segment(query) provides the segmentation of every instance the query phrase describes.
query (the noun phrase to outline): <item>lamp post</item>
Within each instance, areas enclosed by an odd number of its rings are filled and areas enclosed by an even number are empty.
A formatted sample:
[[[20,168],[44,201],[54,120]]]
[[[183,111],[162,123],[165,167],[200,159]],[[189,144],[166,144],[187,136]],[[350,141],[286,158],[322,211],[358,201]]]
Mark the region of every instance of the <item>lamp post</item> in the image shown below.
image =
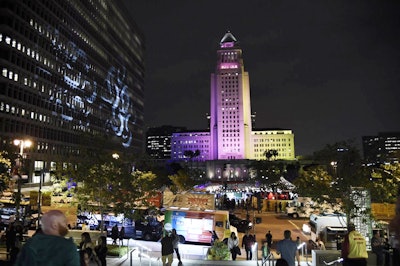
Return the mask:
[[[42,169],[40,176],[39,188],[38,195],[38,201],[37,199],[38,205],[38,210],[37,225],[37,229],[40,228],[41,211],[42,199],[42,185],[44,181],[46,172],[46,169]]]
[[[29,148],[32,144],[33,143],[29,140],[25,140],[15,139],[14,141],[14,145],[19,146],[20,150],[19,151],[19,158],[18,162],[17,167],[21,168],[22,166],[22,160],[24,157],[24,148]],[[20,171],[18,171],[17,176],[17,193],[15,201],[16,213],[16,219],[18,223],[20,220],[20,211],[21,191],[21,175]]]

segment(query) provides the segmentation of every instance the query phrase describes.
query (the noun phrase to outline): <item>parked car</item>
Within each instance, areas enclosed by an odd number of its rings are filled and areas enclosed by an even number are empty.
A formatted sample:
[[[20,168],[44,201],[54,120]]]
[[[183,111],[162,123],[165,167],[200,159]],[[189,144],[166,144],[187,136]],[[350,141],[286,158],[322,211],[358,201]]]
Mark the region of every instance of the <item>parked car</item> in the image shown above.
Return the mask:
[[[162,224],[155,219],[144,219],[142,220],[137,220],[134,222],[129,222],[125,221],[124,224],[117,224],[119,231],[121,227],[124,226],[125,234],[125,238],[142,239],[148,241],[157,241],[161,238],[162,234],[162,228],[163,230]],[[111,222],[107,224],[107,235],[111,238],[111,233],[112,227],[116,224]]]
[[[236,228],[238,232],[244,233],[248,230],[252,229],[252,225],[251,221],[243,219],[233,214],[229,214],[229,220],[230,224]]]
[[[160,239],[162,235],[162,224],[155,220],[151,221],[143,220],[138,220],[136,221],[135,222],[134,229],[135,239],[142,239],[148,241],[156,241]]]

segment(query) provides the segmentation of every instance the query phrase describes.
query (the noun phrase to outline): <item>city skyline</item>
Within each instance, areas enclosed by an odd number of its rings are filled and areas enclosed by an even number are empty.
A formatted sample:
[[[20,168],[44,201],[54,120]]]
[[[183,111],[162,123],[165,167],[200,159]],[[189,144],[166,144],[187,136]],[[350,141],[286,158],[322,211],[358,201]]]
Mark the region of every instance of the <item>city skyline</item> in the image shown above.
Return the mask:
[[[240,42],[250,81],[252,112],[257,114],[256,128],[284,128],[293,130],[297,155],[305,155],[338,141],[353,139],[359,144],[363,135],[375,135],[379,132],[400,130],[398,124],[400,117],[399,93],[397,89],[399,85],[400,39],[397,30],[400,23],[396,12],[400,4],[394,1],[364,1],[358,2],[338,1],[326,2],[316,1],[298,2],[248,1],[244,7],[241,1],[230,1],[228,6],[225,2],[205,1],[192,2],[178,1],[163,2],[151,0],[125,3],[133,18],[145,34],[146,42],[145,119],[147,126],[173,125],[186,127],[190,129],[204,129],[208,126],[205,114],[209,112],[210,100],[210,75],[215,69],[215,50],[224,31],[230,30]]]

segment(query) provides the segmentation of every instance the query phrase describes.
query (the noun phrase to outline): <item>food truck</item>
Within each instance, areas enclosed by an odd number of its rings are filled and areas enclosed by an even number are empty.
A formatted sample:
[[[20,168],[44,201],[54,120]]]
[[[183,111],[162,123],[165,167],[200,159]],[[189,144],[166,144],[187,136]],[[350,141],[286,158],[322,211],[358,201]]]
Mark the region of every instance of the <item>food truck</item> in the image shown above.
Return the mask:
[[[237,229],[229,224],[229,212],[221,210],[191,210],[187,208],[180,208],[169,208],[165,211],[164,224],[164,229],[168,231],[174,229],[176,230],[181,239],[181,242],[190,243],[196,243],[211,244],[214,239],[213,233],[215,232],[220,241],[230,236],[231,232],[235,232],[237,234]]]

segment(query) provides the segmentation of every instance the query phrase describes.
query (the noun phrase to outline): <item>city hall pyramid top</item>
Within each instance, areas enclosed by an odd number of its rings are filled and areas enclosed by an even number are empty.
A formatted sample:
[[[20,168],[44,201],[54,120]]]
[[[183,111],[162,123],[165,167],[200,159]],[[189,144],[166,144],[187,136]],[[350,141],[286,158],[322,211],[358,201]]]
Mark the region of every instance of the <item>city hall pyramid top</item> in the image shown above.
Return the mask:
[[[237,40],[230,31],[227,31],[223,37],[220,42],[221,47],[223,48],[228,47],[232,47],[238,42]]]

